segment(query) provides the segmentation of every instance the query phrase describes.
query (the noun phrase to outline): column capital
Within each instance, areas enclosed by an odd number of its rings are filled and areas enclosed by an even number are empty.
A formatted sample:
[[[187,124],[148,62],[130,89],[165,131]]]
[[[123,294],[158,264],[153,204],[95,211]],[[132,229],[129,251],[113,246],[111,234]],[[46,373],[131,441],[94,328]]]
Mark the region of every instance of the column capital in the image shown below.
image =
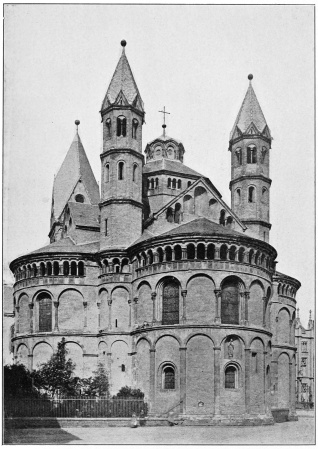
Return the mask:
[[[264,300],[262,301],[266,301],[267,299],[267,297],[265,296],[261,298]]]
[[[156,292],[152,292],[151,295],[151,299],[154,300],[156,299],[157,293]]]
[[[108,306],[111,306],[112,302],[112,300],[107,300]]]
[[[85,309],[86,308],[88,303],[87,301],[83,301],[83,305]]]
[[[18,306],[16,306],[17,313],[18,312],[19,312],[20,307]]]
[[[133,300],[136,305],[138,302],[138,297],[135,297]]]
[[[216,296],[220,296],[221,292],[221,289],[215,289],[214,292]]]
[[[181,294],[184,298],[187,294],[187,289],[183,289],[182,291],[181,289]]]
[[[152,348],[150,348],[149,351],[151,353],[155,353],[156,351],[156,349]]]
[[[247,352],[251,352],[251,348],[245,348],[244,351]]]
[[[56,309],[59,305],[59,302],[57,301],[54,301],[53,303],[55,308],[56,306]]]
[[[244,293],[246,299],[248,300],[250,297],[250,292],[246,291]]]
[[[101,304],[102,303],[97,302],[96,304],[98,309],[100,308]]]
[[[187,349],[187,347],[179,347],[179,351],[186,351]]]
[[[131,306],[132,301],[130,298],[128,301],[129,306],[130,304]]]
[[[221,347],[219,346],[217,346],[212,349],[215,351],[221,351]]]
[[[34,308],[34,304],[33,303],[29,303],[28,305],[31,310]]]

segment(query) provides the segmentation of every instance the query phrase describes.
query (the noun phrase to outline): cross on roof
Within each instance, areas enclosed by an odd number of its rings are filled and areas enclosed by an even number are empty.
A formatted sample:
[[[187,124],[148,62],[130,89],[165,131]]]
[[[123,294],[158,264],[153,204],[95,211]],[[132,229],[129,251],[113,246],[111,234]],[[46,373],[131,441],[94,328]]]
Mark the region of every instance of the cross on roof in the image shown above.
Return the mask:
[[[166,112],[165,107],[164,105],[163,110],[164,111],[159,111],[157,112],[163,113],[164,117],[164,124],[162,125],[163,129],[163,134],[165,137],[165,130],[166,126],[165,121],[165,115],[167,114],[171,115],[170,114],[169,112]]]

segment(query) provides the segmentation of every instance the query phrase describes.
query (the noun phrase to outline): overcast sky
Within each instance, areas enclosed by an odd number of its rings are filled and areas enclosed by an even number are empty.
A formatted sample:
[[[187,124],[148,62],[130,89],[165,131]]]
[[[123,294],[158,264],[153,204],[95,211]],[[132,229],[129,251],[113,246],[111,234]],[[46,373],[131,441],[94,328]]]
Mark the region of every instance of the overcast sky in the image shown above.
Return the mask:
[[[303,324],[307,323],[309,309],[314,307],[314,12],[313,6],[251,6],[85,5],[16,5],[5,5],[4,202],[4,280],[11,280],[7,265],[11,260],[48,243],[48,238],[53,180],[75,135],[74,119],[79,119],[81,138],[96,177],[100,183],[101,128],[99,109],[122,50],[120,40],[127,39],[126,53],[145,106],[146,122],[143,128],[143,145],[161,134],[162,115],[158,112],[164,105],[171,114],[167,119],[167,134],[181,140],[186,150],[184,163],[211,179],[229,205],[230,155],[228,151],[229,134],[248,87],[247,74],[254,74],[253,86],[274,139],[271,152],[271,229],[270,242],[278,251],[278,271],[297,278],[302,284],[297,297]]]

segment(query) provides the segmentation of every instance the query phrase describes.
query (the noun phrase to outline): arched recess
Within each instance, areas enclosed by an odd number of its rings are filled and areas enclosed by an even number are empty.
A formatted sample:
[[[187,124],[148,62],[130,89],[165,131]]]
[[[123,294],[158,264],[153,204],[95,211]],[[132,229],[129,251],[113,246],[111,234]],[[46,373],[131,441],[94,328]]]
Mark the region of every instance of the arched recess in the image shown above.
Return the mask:
[[[255,338],[252,342],[250,346],[251,351],[250,356],[250,398],[251,412],[261,414],[265,412],[265,387],[264,383],[265,379],[264,366],[265,366],[264,359],[264,346],[263,341],[259,338]]]
[[[219,209],[218,204],[219,204],[215,198],[211,198],[209,201],[209,215],[213,220],[214,221],[218,221],[219,215]]]
[[[136,376],[137,388],[144,392],[146,402],[149,398],[150,392],[150,347],[149,343],[146,339],[142,338],[138,342],[136,346]]]
[[[172,324],[179,324],[180,292],[180,283],[175,277],[169,276],[169,277],[162,278],[158,284],[159,296],[159,302],[161,315],[162,319],[162,323],[167,325]]]
[[[125,288],[121,287],[116,287],[112,292],[111,298],[112,300],[112,318],[111,316],[112,323],[111,323],[113,331],[117,328],[123,330],[127,330],[129,325],[129,306],[128,302],[129,296],[128,292]]]
[[[244,352],[245,344],[244,340],[242,338],[235,334],[230,334],[225,337],[222,341],[221,346],[221,358],[225,360],[231,360],[242,361],[244,356]]]
[[[67,342],[66,341],[65,346],[67,352],[66,359],[71,359],[74,364],[75,362],[74,376],[79,377],[83,377],[83,352],[82,348],[78,343],[72,342]]]
[[[268,326],[270,322],[270,300],[272,295],[272,291],[270,287],[268,287],[266,291],[265,309],[265,325]]]
[[[27,369],[29,366],[29,359],[28,354],[29,356],[29,351],[26,345],[24,344],[20,344],[17,350],[17,363],[23,364]]]
[[[248,319],[250,324],[254,326],[262,326],[263,322],[263,299],[265,295],[263,285],[260,281],[256,280],[251,283],[250,290],[250,297],[248,301]]]
[[[82,330],[84,323],[84,316],[83,297],[77,290],[73,289],[69,289],[62,292],[59,298],[59,306],[58,313],[59,327],[60,331],[67,330]]]
[[[104,329],[108,328],[109,322],[109,308],[108,304],[109,296],[108,292],[106,289],[102,289],[99,293],[100,313],[100,329]]]
[[[130,370],[128,352],[128,347],[127,343],[121,340],[117,340],[112,344],[111,349],[111,394],[116,394],[120,389],[120,388],[130,384]]]
[[[289,356],[285,353],[281,353],[278,359],[278,379],[277,398],[278,402],[277,404],[278,408],[289,408]]]
[[[191,278],[190,279],[187,284],[186,309],[186,317],[189,322],[201,324],[205,323],[212,324],[213,320],[215,317],[215,297],[214,295],[215,285],[213,281],[210,277],[202,275],[198,275]]]
[[[221,286],[221,324],[239,324],[240,316],[239,310],[240,300],[240,293],[244,291],[244,284],[238,277],[234,276],[228,276],[222,281]]]
[[[106,342],[102,341],[100,341],[98,345],[98,363],[101,363],[106,369],[107,371],[107,352],[108,354],[107,346]]]
[[[146,282],[144,282],[139,285],[138,290],[138,307],[137,322],[142,325],[145,321],[149,323],[152,322],[153,316],[153,305],[151,295],[151,286]]]
[[[278,314],[277,329],[276,327],[278,343],[282,344],[289,344],[290,342],[290,315],[289,311],[285,308],[281,308]]]
[[[214,409],[214,385],[213,381],[214,375],[214,364],[213,343],[207,336],[201,335],[195,335],[188,341],[186,355],[187,360],[186,381],[186,395],[187,399],[186,404],[186,412],[189,413],[204,414],[209,413],[213,413]],[[198,407],[198,402],[203,402],[203,407]]]
[[[27,295],[26,294],[22,294],[19,299],[18,303],[19,307],[19,333],[26,333],[30,331],[29,309],[29,299]]]
[[[38,369],[41,364],[45,363],[50,359],[53,354],[53,350],[51,346],[51,345],[46,342],[39,342],[41,343],[36,344],[33,349],[33,369]]]
[[[171,336],[164,336],[156,342],[156,394],[155,392],[156,400],[156,407],[163,412],[168,410],[180,401],[180,357],[179,344],[177,340]],[[170,390],[164,390],[162,383],[162,370],[166,363],[173,366],[175,370],[175,388]],[[177,407],[175,412],[179,412],[179,408]]]
[[[205,188],[201,186],[197,186],[195,189],[194,194],[194,204],[195,214],[201,216],[207,216],[208,214],[208,201],[207,192]]]
[[[194,214],[194,201],[192,196],[190,195],[185,195],[183,199],[183,214]]]

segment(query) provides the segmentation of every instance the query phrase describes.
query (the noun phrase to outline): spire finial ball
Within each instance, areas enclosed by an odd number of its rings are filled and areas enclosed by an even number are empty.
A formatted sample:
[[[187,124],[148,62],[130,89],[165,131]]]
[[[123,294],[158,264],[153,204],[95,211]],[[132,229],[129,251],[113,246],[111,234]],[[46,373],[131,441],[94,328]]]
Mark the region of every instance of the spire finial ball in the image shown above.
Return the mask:
[[[127,43],[126,40],[122,40],[121,42],[121,46],[124,47],[128,44]]]
[[[79,120],[75,120],[75,125],[77,125],[77,127],[80,123],[80,121]]]
[[[253,79],[253,75],[251,74],[250,75],[249,73],[248,78],[250,81]]]

